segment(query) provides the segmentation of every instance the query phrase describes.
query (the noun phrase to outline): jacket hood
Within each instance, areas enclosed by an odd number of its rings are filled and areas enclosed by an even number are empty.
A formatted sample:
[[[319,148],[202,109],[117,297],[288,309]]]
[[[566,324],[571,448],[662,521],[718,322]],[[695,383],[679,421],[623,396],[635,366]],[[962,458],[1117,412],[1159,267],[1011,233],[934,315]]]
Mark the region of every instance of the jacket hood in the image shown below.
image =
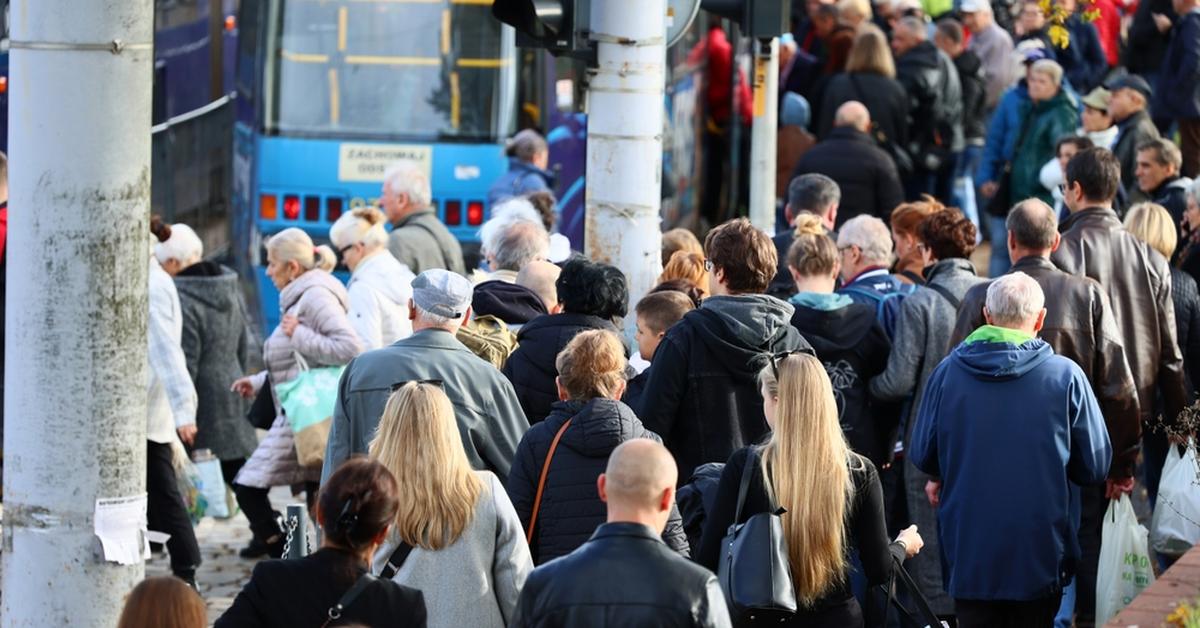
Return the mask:
[[[897,66],[903,66],[915,68],[938,68],[939,64],[938,57],[938,49],[930,41],[925,41],[918,44],[907,52],[896,59]]]
[[[790,323],[794,310],[793,306],[776,298],[765,295],[739,295],[735,296],[716,296],[705,299],[700,308],[685,315],[698,327],[696,336],[713,354],[724,357],[730,370],[746,369],[746,374],[753,377],[765,366],[770,355],[790,337],[798,337],[799,333]],[[811,351],[804,339],[799,339],[800,344]]]
[[[411,283],[415,277],[406,265],[400,262],[388,252],[384,250],[363,261],[355,270],[350,280],[350,285],[360,282],[365,284],[397,305],[404,306],[412,295]]]
[[[560,417],[573,419],[571,425],[563,434],[561,444],[584,456],[596,458],[607,458],[615,447],[628,440],[646,436],[647,431],[632,409],[621,401],[600,398],[585,401],[575,400],[555,402],[548,422]]]
[[[322,288],[329,290],[337,298],[343,309],[348,309],[348,296],[345,286],[329,272],[318,269],[312,269],[305,272],[283,288],[280,293],[280,304],[281,312],[285,312],[296,304],[309,289]]]
[[[482,282],[475,287],[472,302],[472,310],[477,315],[493,315],[510,325],[527,323],[537,317],[549,313],[539,296],[526,287],[498,280]]]
[[[1047,360],[1055,354],[1049,344],[1039,338],[1030,339],[1018,345],[1011,342],[1003,342],[988,338],[973,341],[969,338],[953,350],[952,359],[976,379],[987,381],[1008,380],[1021,377]]]
[[[218,310],[228,310],[238,307],[238,292],[239,288],[238,275],[232,270],[212,261],[202,261],[183,270],[174,278],[176,289],[181,298],[195,300],[207,308]]]
[[[876,322],[875,310],[873,306],[857,303],[852,303],[834,311],[804,306],[797,306],[791,323],[799,329],[818,355],[823,355],[848,351],[863,341]]]

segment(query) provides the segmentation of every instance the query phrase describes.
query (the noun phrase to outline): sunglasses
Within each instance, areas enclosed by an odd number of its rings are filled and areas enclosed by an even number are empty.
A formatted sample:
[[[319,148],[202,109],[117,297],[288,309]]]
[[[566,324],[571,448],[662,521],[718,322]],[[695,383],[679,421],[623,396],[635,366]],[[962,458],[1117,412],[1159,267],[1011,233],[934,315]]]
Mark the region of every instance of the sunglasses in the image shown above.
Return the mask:
[[[807,351],[799,350],[791,350],[774,354],[770,358],[770,365],[773,375],[777,382],[779,379],[778,363],[793,355],[803,354]]]
[[[444,381],[440,379],[421,379],[419,380],[407,380],[395,383],[391,387],[391,392],[395,392],[408,384],[413,383],[420,385],[422,384],[435,386],[445,391]]]

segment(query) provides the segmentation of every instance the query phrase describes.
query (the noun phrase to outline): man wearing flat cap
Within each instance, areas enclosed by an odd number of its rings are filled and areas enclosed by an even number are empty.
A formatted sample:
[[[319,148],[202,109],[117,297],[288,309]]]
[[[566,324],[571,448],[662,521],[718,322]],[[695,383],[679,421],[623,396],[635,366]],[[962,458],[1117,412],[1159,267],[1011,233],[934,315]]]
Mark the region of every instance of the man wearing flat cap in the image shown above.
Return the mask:
[[[1150,85],[1142,78],[1136,75],[1125,75],[1109,81],[1105,86],[1111,93],[1109,112],[1118,127],[1118,134],[1112,149],[1120,164],[1122,185],[1130,195],[1130,202],[1152,201],[1138,186],[1136,176],[1137,154],[1138,147],[1151,141],[1159,139],[1160,135],[1150,115],[1149,106],[1152,94]]]
[[[342,376],[322,473],[323,484],[349,456],[366,453],[388,398],[397,386],[410,381],[438,382],[454,406],[457,422],[468,458],[475,469],[492,471],[503,480],[507,476],[520,439],[529,426],[510,383],[497,369],[474,354],[455,338],[456,331],[469,317],[473,290],[470,281],[459,274],[440,269],[431,269],[420,274],[412,281],[413,295],[409,302],[409,315],[414,334],[389,346],[363,354],[351,361]]]

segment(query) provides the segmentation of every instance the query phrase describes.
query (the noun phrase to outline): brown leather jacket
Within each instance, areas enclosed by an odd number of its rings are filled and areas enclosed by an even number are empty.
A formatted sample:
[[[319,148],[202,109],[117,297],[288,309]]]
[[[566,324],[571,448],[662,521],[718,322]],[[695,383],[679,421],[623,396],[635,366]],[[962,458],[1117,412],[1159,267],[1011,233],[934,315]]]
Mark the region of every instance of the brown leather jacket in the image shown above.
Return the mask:
[[[1093,387],[1104,415],[1113,453],[1108,476],[1114,479],[1132,477],[1139,449],[1141,424],[1137,393],[1108,298],[1099,284],[1091,279],[1076,277],[1059,270],[1048,259],[1034,255],[1018,260],[1009,272],[1024,272],[1038,283],[1046,297],[1047,313],[1039,335],[1060,355],[1077,363]],[[985,322],[982,311],[990,282],[972,287],[964,296],[951,337],[953,347]]]
[[[1068,273],[1089,277],[1099,282],[1107,291],[1137,389],[1141,418],[1149,424],[1152,419],[1156,390],[1163,395],[1164,421],[1172,424],[1186,404],[1186,389],[1182,358],[1177,342],[1168,263],[1163,257],[1127,232],[1112,209],[1095,207],[1075,212],[1060,225],[1062,236],[1061,245],[1051,258],[1055,265]],[[1047,294],[1048,303],[1056,297]]]

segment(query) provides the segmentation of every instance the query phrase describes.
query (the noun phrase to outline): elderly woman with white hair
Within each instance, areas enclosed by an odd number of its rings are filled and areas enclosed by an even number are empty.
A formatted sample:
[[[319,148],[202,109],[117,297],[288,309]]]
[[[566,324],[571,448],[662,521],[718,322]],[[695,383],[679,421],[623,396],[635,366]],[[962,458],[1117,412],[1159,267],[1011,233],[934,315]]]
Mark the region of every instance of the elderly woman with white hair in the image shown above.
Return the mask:
[[[229,394],[229,385],[250,367],[251,340],[237,274],[232,270],[215,262],[203,260],[203,243],[193,230],[185,224],[173,224],[167,240],[157,243],[154,248],[155,256],[164,270],[173,277],[181,306],[182,324],[182,345],[188,372],[195,385],[199,400],[196,416],[197,431],[193,445],[195,449],[208,449],[220,462],[225,481],[232,481],[258,444],[253,426],[246,420],[247,404],[238,396]]]
[[[346,364],[361,352],[361,343],[347,316],[349,298],[345,287],[331,274],[336,258],[329,246],[315,247],[310,237],[299,228],[289,228],[271,237],[266,244],[268,265],[266,273],[280,292],[281,321],[264,344],[265,370],[233,382],[233,390],[247,399],[255,396],[269,378],[275,403],[276,417],[268,433],[234,480],[234,489],[254,535],[250,545],[241,552],[242,557],[252,558],[268,554],[276,558],[282,554],[284,535],[268,499],[269,488],[276,486],[306,485],[311,508],[321,471],[320,466],[302,466],[297,456],[291,425],[279,402],[278,386],[299,377],[302,368],[301,359],[311,368]]]
[[[407,304],[412,295],[411,283],[415,276],[408,267],[387,252],[388,234],[385,228],[386,217],[380,210],[368,207],[356,209],[340,217],[330,228],[330,240],[352,274],[348,284],[349,318],[365,350],[377,349],[409,336],[413,332],[408,317]]]

